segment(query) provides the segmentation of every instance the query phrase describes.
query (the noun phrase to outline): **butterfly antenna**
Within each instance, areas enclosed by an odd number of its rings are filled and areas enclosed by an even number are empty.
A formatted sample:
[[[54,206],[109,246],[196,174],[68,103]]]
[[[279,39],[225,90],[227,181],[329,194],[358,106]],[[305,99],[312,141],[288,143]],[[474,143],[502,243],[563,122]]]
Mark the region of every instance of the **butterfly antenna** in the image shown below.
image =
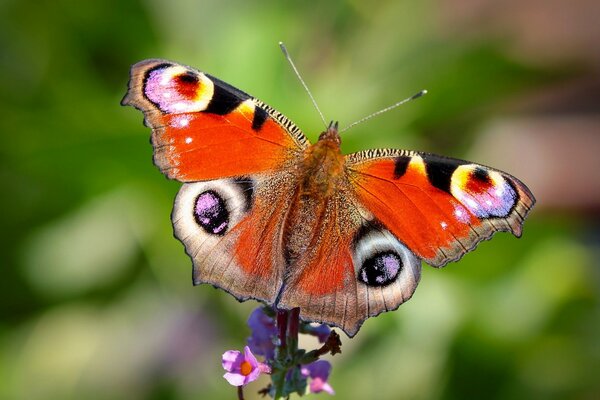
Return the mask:
[[[355,122],[340,130],[339,133],[341,133],[351,128],[372,118],[386,112],[391,110],[405,103],[418,98],[426,94],[427,94],[427,90],[421,90],[421,91],[412,96],[387,107],[371,114],[364,117]]]
[[[300,74],[290,56],[283,42],[279,42],[279,45],[284,55],[294,71],[297,77],[300,81],[304,88],[308,94],[314,106],[318,112],[322,120],[324,125],[327,126],[327,123],[313,96]]]

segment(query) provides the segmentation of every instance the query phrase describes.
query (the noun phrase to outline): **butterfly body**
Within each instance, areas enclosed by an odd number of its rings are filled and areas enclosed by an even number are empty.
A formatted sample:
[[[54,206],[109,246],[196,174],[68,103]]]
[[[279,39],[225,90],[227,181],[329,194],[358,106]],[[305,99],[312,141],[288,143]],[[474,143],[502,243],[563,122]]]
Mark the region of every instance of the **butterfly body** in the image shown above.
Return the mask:
[[[340,179],[344,179],[344,166],[345,160],[340,148],[341,140],[336,127],[332,124],[329,128],[321,134],[319,140],[314,144],[308,147],[305,151],[300,172],[302,181],[300,188],[302,194],[306,194],[321,197],[329,198],[339,185]]]
[[[466,161],[406,150],[378,149],[343,155],[337,125],[332,123],[312,145],[297,127],[284,116],[255,98],[209,75],[189,67],[163,60],[145,60],[132,67],[129,91],[122,102],[143,110],[146,124],[153,129],[154,162],[166,176],[184,183],[176,198],[172,216],[175,236],[182,242],[194,265],[193,278],[195,284],[208,283],[227,291],[239,300],[256,299],[278,308],[300,307],[300,316],[305,320],[323,322],[340,327],[352,337],[367,318],[396,308],[411,297],[420,279],[421,260],[438,267],[455,260],[498,231],[508,231],[520,237],[523,221],[536,200],[525,185],[506,173]]]

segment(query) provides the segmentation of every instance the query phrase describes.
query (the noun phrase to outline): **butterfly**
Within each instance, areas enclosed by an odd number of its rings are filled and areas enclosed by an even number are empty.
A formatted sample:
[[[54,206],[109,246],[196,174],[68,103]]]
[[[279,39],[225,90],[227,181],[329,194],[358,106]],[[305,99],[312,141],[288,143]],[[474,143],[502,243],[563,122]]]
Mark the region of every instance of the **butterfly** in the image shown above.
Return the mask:
[[[153,162],[168,178],[184,182],[175,199],[172,215],[174,234],[183,244],[193,263],[193,284],[207,283],[228,292],[240,301],[255,299],[279,309],[300,308],[301,319],[339,327],[350,337],[354,336],[366,319],[397,308],[412,296],[420,279],[421,261],[438,268],[458,259],[498,231],[508,231],[520,238],[523,222],[536,201],[530,190],[518,179],[504,172],[471,162],[422,152],[393,149],[370,149],[343,156],[337,123],[331,123],[314,144],[310,143],[300,129],[282,114],[254,97],[210,75],[174,62],[151,58],[131,66],[129,88],[121,104],[133,106],[143,112],[145,125],[152,128]]]

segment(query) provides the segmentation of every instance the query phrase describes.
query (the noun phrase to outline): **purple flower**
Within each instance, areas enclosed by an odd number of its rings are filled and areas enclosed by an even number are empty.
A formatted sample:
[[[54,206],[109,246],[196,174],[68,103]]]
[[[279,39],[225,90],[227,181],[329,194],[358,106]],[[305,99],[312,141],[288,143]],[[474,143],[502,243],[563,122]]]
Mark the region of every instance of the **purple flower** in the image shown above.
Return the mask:
[[[233,386],[242,386],[257,379],[261,373],[270,373],[271,369],[268,365],[257,361],[255,357],[248,346],[245,346],[243,355],[240,351],[230,350],[224,353],[222,359],[223,368],[228,372],[224,374],[224,378]]]
[[[317,393],[324,391],[332,395],[335,393],[333,389],[327,380],[331,371],[331,364],[327,361],[323,360],[319,360],[303,366],[301,369],[301,374],[309,379],[309,389],[311,393]]]
[[[317,336],[318,340],[320,343],[324,343],[328,338],[331,332],[331,330],[329,326],[325,324],[322,324],[315,327],[310,326],[310,332],[312,335]]]
[[[252,333],[247,343],[251,350],[258,355],[262,355],[268,360],[274,359],[274,354],[275,348],[274,339],[277,335],[277,330],[275,325],[275,321],[264,312],[262,306],[253,311],[248,320],[248,325],[251,329]]]

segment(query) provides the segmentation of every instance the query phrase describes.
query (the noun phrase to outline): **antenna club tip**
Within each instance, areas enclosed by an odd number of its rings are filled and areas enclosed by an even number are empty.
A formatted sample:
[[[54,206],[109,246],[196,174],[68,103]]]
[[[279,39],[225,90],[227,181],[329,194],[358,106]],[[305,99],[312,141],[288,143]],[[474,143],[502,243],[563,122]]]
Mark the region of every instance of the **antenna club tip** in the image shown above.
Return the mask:
[[[282,51],[286,57],[287,58],[289,58],[289,55],[287,49],[285,45],[281,40],[279,43],[279,46]]]
[[[412,100],[416,99],[428,93],[428,91],[426,90],[421,90],[421,91],[417,93],[410,98]]]

